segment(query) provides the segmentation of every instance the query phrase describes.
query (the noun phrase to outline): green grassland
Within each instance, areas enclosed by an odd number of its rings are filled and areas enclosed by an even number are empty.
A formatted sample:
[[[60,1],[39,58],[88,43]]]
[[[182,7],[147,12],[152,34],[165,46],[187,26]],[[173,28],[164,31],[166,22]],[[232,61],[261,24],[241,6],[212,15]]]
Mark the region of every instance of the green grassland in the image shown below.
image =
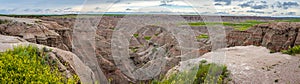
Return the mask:
[[[285,19],[281,20],[278,20],[264,21],[248,20],[247,20],[243,22],[218,22],[220,23],[214,22],[197,22],[187,23],[188,25],[193,26],[207,26],[220,25],[232,27],[236,30],[243,31],[244,31],[255,25],[260,24],[275,22],[300,22],[300,19]]]
[[[244,31],[251,27],[252,26],[259,24],[266,23],[268,22],[256,21],[252,20],[248,20],[248,21],[236,23],[235,21],[235,23],[231,22],[219,22],[221,23],[213,22],[200,22],[188,23],[188,25],[193,26],[206,26],[219,25],[228,26],[232,27],[236,30]]]

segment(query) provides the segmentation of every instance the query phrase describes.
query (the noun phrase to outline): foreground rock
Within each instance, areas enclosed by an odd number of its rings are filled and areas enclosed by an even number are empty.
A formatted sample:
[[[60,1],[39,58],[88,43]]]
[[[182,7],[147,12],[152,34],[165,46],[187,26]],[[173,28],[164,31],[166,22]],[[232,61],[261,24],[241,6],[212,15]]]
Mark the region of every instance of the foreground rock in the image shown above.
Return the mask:
[[[79,77],[81,82],[84,83],[92,83],[92,82],[97,80],[95,80],[95,76],[91,69],[87,66],[74,54],[70,52],[55,48],[51,47],[47,47],[47,46],[30,43],[18,37],[6,36],[0,35],[0,52],[3,52],[7,50],[8,49],[13,49],[14,46],[23,45],[33,45],[39,47],[40,49],[44,48],[51,49],[53,50],[48,54],[52,57],[50,58],[57,60],[58,66],[61,72],[62,72],[68,77],[72,76],[72,74],[77,74]]]
[[[181,62],[179,66],[177,66],[170,71],[168,72],[170,73],[174,71],[183,71],[190,68],[194,65],[198,63],[202,60],[206,60],[211,63],[211,62],[215,62],[217,63],[226,65],[231,73],[230,78],[232,79],[231,83],[238,84],[271,84],[275,83],[282,84],[299,84],[300,82],[300,58],[298,57],[288,55],[279,53],[268,53],[271,51],[263,47],[249,46],[236,46],[238,47],[234,47],[222,49],[208,53],[199,58]],[[213,59],[211,58],[217,58],[212,56],[226,56],[223,60],[219,60]]]

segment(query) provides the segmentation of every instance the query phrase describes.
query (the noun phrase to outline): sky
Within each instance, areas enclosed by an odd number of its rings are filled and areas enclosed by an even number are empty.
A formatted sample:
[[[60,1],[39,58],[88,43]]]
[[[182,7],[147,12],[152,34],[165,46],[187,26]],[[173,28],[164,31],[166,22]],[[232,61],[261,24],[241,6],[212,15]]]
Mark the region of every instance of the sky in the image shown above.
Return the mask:
[[[300,16],[300,0],[191,0],[197,2],[190,2],[187,0],[127,0],[0,0],[0,14],[79,14],[77,13],[84,14],[90,14],[113,13],[117,13],[115,14],[124,13],[157,13],[178,14],[192,14],[215,15],[231,15],[254,16]]]

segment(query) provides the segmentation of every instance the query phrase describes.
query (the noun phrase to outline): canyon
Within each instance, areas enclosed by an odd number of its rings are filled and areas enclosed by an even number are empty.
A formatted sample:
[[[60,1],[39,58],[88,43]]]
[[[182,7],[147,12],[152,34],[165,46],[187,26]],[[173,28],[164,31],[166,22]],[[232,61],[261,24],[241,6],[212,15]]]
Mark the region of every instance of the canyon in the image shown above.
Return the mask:
[[[23,39],[27,42],[58,48],[61,51],[70,53],[71,52],[75,53],[73,55],[82,65],[71,65],[74,66],[84,66],[90,73],[95,68],[84,64],[89,63],[81,60],[84,60],[77,51],[83,51],[79,49],[74,49],[74,41],[78,38],[73,38],[74,30],[78,18],[74,17],[53,17],[49,16],[41,17],[7,17],[1,16],[0,19],[8,21],[0,24],[0,35],[13,36],[19,39]],[[236,30],[232,27],[228,26],[224,26],[226,36],[225,47],[246,46],[252,45],[265,47],[271,51],[264,49],[264,54],[271,54],[268,52],[279,52],[300,44],[300,22],[276,22],[276,20],[282,20],[287,18],[256,17],[243,17],[225,16],[220,18],[225,22],[231,22],[236,23],[251,20],[263,21],[268,23],[257,24],[244,31]],[[138,30],[130,37],[129,44],[127,49],[130,56],[127,58],[123,58],[130,60],[130,64],[137,66],[136,68],[145,68],[142,66],[156,64],[152,62],[151,57],[154,54],[159,54],[164,51],[163,55],[167,57],[166,64],[161,70],[160,74],[165,74],[174,67],[180,64],[181,61],[186,61],[181,59],[186,53],[182,53],[181,45],[176,37],[172,35],[172,32],[168,31],[162,27],[153,25],[147,25]],[[95,50],[96,59],[94,59],[101,69],[106,78],[111,80],[111,84],[128,84],[148,81],[146,80],[141,81],[132,78],[125,73],[118,67],[112,54],[112,41],[115,29],[119,22],[124,16],[103,16],[96,24],[94,41],[96,43],[92,45]],[[199,38],[195,37],[195,42],[199,48],[196,50],[197,54],[195,58],[200,58],[210,52],[213,51],[210,38],[210,34],[207,26],[190,26],[195,36],[208,35],[208,38]],[[189,22],[199,22],[203,21],[200,16],[181,16]],[[295,59],[292,61],[294,65],[299,64],[298,57],[289,57]],[[93,81],[80,75],[78,76],[82,77],[81,81]],[[285,55],[281,55],[275,60],[284,60]],[[260,55],[254,57],[262,56],[266,59],[260,61],[263,61],[274,59]],[[262,67],[264,62],[257,64],[257,66]],[[245,57],[244,60],[253,60],[253,59]],[[87,20],[97,20],[97,18],[90,18]],[[251,51],[246,49],[242,48],[243,51]],[[81,69],[72,70],[80,72]],[[253,51],[251,53],[258,53],[258,51]],[[245,56],[251,56],[250,52]],[[4,36],[0,38],[8,38]],[[285,66],[288,67],[295,67],[293,66]],[[287,74],[293,74],[292,72]],[[249,47],[255,49],[257,48]],[[240,83],[242,82],[236,80]],[[75,73],[80,74],[82,73]]]

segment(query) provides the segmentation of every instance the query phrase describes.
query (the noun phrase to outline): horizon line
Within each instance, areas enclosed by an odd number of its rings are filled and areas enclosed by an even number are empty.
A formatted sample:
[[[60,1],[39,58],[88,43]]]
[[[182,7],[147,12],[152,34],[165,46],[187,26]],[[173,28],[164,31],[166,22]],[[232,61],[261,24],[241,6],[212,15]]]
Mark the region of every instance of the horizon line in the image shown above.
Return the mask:
[[[161,15],[159,14],[164,15],[174,15],[189,16],[189,15],[192,16],[223,16],[227,17],[226,16],[230,17],[230,16],[247,17],[289,17],[300,18],[300,16],[283,16],[285,15],[277,16],[272,16],[256,15],[238,15],[222,14],[197,14],[193,13],[195,14],[190,13],[182,14],[176,13],[178,14],[174,13],[153,13],[137,12],[134,13],[130,12],[107,12],[103,13],[73,13],[57,14],[4,14],[0,13],[0,16],[59,16],[76,15],[101,15],[105,16],[110,15],[120,16],[131,15]]]

